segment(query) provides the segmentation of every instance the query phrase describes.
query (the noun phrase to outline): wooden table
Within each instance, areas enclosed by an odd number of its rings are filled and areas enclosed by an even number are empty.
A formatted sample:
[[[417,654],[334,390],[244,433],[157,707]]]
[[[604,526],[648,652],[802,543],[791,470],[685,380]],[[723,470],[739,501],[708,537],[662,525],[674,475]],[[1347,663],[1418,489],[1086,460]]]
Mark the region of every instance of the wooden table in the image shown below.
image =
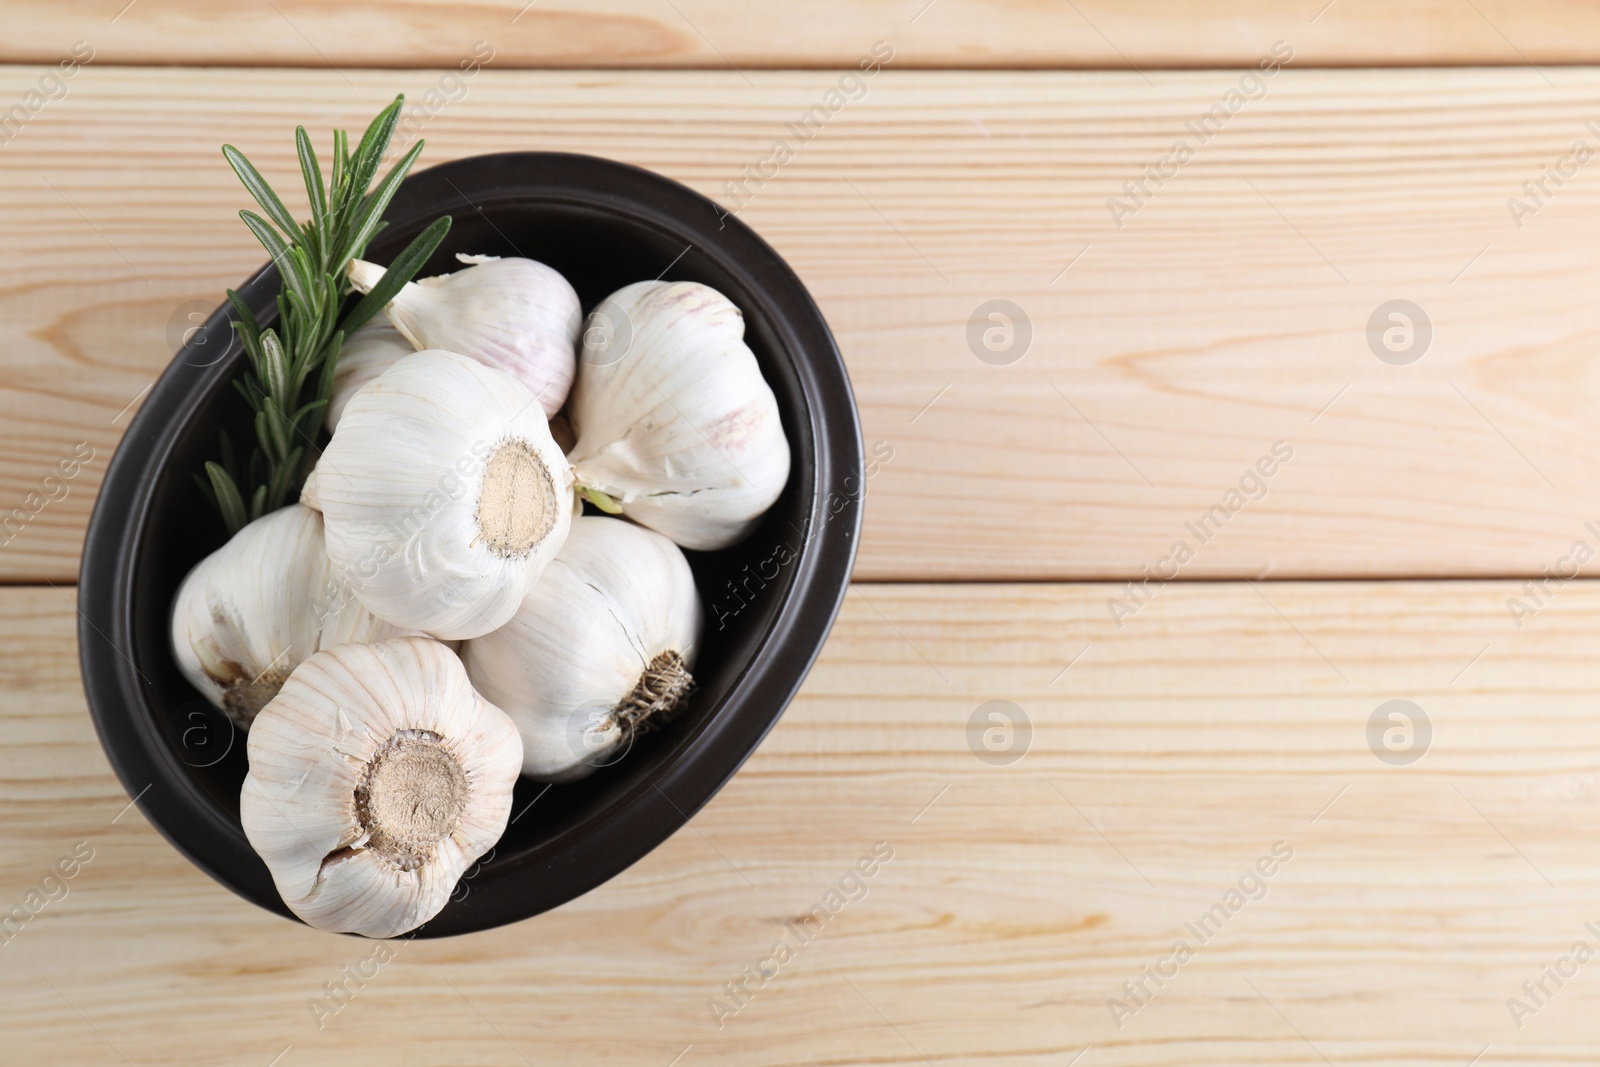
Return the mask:
[[[219,0],[12,0],[0,15],[0,115],[0,190],[0,513],[14,516],[0,541],[0,912],[43,902],[0,934],[0,1062],[24,1064],[1015,1064],[1536,1064],[1592,1062],[1600,1027],[1600,587],[1586,580],[1600,551],[1600,366],[1592,358],[1600,316],[1600,71],[1600,11],[1554,0],[999,2],[995,0],[624,0],[390,4]],[[893,456],[871,482],[856,586],[807,688],[747,767],[687,828],[612,883],[553,913],[489,934],[402,946],[381,964],[369,945],[296,927],[245,904],[189,865],[131,807],[94,739],[79,687],[73,590],[83,526],[117,438],[186,327],[263,258],[233,214],[246,198],[216,150],[227,139],[287,186],[294,124],[353,127],[399,90],[424,103],[425,163],[519,147],[598,153],[661,171],[733,206],[797,268],[834,327],[857,387],[867,440]],[[728,190],[832,90],[843,102],[754,195]],[[829,921],[755,982],[777,939],[843,884]],[[66,79],[45,79],[77,41],[94,57]],[[893,54],[870,79],[844,79],[879,42]],[[893,855],[858,885],[846,875],[873,848]],[[90,458],[70,481],[44,480],[69,455]],[[481,41],[493,55],[470,79],[458,74]]]

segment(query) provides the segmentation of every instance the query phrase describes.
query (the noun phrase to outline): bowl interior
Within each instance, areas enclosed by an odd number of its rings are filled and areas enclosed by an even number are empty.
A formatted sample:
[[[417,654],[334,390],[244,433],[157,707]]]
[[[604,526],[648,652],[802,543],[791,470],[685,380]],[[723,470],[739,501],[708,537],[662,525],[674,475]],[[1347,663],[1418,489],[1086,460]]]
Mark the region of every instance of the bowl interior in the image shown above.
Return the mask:
[[[726,294],[745,314],[747,339],[776,395],[794,459],[788,486],[755,533],[734,548],[714,553],[688,553],[706,609],[705,634],[695,671],[698,687],[686,709],[668,725],[637,740],[630,753],[577,783],[552,785],[522,780],[516,789],[512,823],[494,852],[465,878],[451,904],[423,930],[425,936],[462,932],[532,913],[576,894],[542,893],[536,880],[549,877],[564,841],[593,832],[715,727],[721,706],[766,643],[803,569],[790,563],[812,549],[817,492],[813,411],[798,370],[805,357],[784,334],[783,314],[745,266],[701,244],[695,228],[678,226],[669,213],[625,202],[603,203],[518,184],[474,190],[470,200],[447,178],[441,185],[426,172],[411,179],[366,258],[384,264],[438,213],[454,216],[451,232],[422,275],[458,270],[456,252],[533,258],[557,268],[577,290],[586,312],[610,292],[632,282],[657,278],[703,282]],[[130,657],[145,683],[133,713],[147,715],[169,744],[177,773],[237,831],[239,852],[226,858],[196,856],[197,861],[246,896],[285,915],[264,866],[251,854],[238,826],[239,791],[247,768],[244,739],[182,679],[167,645],[169,608],[187,570],[225,541],[225,529],[201,496],[193,474],[217,454],[219,432],[226,430],[242,456],[254,445],[247,407],[230,383],[243,368],[243,355],[216,316],[176,357],[189,368],[202,367],[188,417],[163,428],[165,459],[152,478],[132,571]],[[241,291],[265,324],[275,318],[276,276],[268,270]],[[816,651],[814,647],[791,652],[805,659],[801,673]],[[781,712],[781,701],[761,731]]]

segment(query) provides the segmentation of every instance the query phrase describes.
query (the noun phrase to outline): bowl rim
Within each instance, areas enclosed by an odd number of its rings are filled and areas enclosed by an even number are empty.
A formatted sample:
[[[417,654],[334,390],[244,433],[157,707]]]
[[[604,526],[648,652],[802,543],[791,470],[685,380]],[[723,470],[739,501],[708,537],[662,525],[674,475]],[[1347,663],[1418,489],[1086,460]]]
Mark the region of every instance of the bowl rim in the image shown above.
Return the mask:
[[[408,176],[385,216],[395,230],[419,229],[435,216],[515,199],[596,209],[681,238],[742,283],[777,340],[777,354],[797,383],[811,441],[806,463],[793,440],[794,471],[809,471],[803,510],[813,524],[799,547],[791,585],[722,699],[696,733],[665,754],[656,777],[636,784],[605,807],[606,818],[568,828],[537,849],[497,868],[529,866],[528,906],[513,914],[485,914],[476,909],[451,915],[448,930],[429,933],[430,921],[409,937],[445,936],[473,932],[528,918],[587,893],[635,863],[677,831],[729,781],[781,716],[814,663],[848,590],[860,529],[865,480],[859,417],[844,360],[818,307],[794,271],[753,229],[708,198],[661,174],[609,159],[561,152],[508,152],[458,158]],[[225,302],[176,354],[153,385],[111,459],[86,530],[78,584],[79,652],[86,701],[107,760],[148,821],[194,864],[241,897],[293,919],[282,900],[242,888],[227,872],[238,864],[243,831],[193,780],[142,698],[144,679],[127,650],[134,648],[136,570],[156,488],[183,428],[212,397],[217,378],[235,376],[239,357]],[[280,284],[271,263],[257,270],[238,291],[247,299],[275,300]],[[212,340],[224,343],[225,355],[199,367],[184,355]],[[858,491],[844,493],[842,507],[830,507],[853,476]],[[247,859],[260,863],[244,842]]]

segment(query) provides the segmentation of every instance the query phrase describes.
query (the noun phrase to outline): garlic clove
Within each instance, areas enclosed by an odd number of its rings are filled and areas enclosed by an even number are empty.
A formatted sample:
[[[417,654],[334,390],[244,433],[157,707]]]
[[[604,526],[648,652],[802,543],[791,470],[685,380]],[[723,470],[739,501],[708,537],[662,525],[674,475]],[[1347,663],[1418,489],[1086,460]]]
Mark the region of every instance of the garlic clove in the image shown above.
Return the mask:
[[[578,441],[568,455],[578,482],[598,504],[614,504],[622,513],[691,549],[712,550],[729,546],[746,536],[783,491],[789,474],[790,452],[775,398],[744,338],[741,311],[713,288],[690,282],[642,282],[623,288],[602,301],[591,316],[568,409]]]
[[[337,356],[325,420],[329,433],[335,432],[341,415],[350,398],[363,386],[383,373],[402,357],[417,350],[388,320],[374,319],[345,339]]]
[[[337,582],[326,550],[322,515],[299,503],[280,509],[252,522],[195,567],[183,581],[173,605],[169,631],[176,659],[184,678],[239,726],[248,729],[259,710],[274,696],[296,666],[322,647],[343,642],[382,640],[405,632],[373,616]]]
[[[625,756],[636,735],[680,711],[694,683],[690,674],[701,630],[701,605],[689,565],[681,550],[666,537],[620,519],[588,515],[575,520],[567,541],[506,626],[463,644],[462,659],[477,690],[512,716],[523,738],[523,773],[543,780],[566,781],[582,777]]]
[[[527,258],[457,255],[467,269],[408,282],[384,310],[389,319],[417,350],[442,349],[457,352],[518,377],[537,397],[547,417],[562,408],[574,379],[576,346],[583,317],[578,297],[569,283],[555,269]],[[366,293],[382,278],[385,268],[357,259],[349,268],[351,283]]]
[[[249,770],[241,794],[240,815],[247,838],[268,867],[281,896],[294,913],[317,929],[390,938],[414,929],[440,912],[463,873],[498,841],[509,819],[513,788],[521,762],[521,741],[509,717],[474,691],[458,658],[439,642],[409,636],[373,644],[339,646],[319,652],[300,665],[258,718],[248,740]]]
[[[328,556],[360,601],[378,618],[446,640],[476,637],[505,623],[566,537],[574,511],[572,476],[532,392],[511,376],[453,352],[425,351],[406,356],[355,394],[343,412],[340,427],[316,467],[316,494],[326,520]]]

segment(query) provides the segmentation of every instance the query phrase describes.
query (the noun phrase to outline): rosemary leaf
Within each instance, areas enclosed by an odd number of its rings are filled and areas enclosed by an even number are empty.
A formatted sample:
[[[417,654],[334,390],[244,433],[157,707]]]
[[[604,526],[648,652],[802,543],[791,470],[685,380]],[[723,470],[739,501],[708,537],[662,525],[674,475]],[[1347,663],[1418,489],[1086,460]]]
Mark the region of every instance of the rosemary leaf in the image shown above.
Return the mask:
[[[309,136],[303,126],[296,126],[296,146],[312,216],[313,232],[325,235],[325,223],[327,215],[327,199],[317,158]]]
[[[346,333],[343,328],[335,331],[319,361],[320,372],[315,397],[325,402],[329,401],[338,358]]]
[[[352,225],[352,230],[340,252],[340,258],[347,262],[359,255],[378,230],[382,215],[406,174],[419,155],[424,143],[419,141],[391,170],[374,192],[366,198]]]
[[[342,130],[334,130],[333,167],[329,186],[331,199],[337,201],[342,199],[347,179],[349,159],[347,134]]]
[[[269,481],[275,481],[277,471],[287,450],[279,448],[280,438],[273,433],[273,423],[266,409],[257,411],[254,420],[254,427],[260,450],[259,454],[265,457],[269,472]]]
[[[263,356],[263,383],[269,398],[282,398],[287,396],[289,392],[288,367],[281,344],[275,332],[269,329],[261,337]]]
[[[273,221],[287,233],[294,234],[298,228],[292,216],[274,191],[251,163],[232,145],[223,145],[223,154],[252,196]]]
[[[294,413],[291,420],[299,431],[304,433],[308,426],[314,427],[328,401],[324,398],[317,398],[306,403]]]
[[[203,477],[198,473],[192,473],[191,476],[205,500],[220,514],[221,510],[214,490],[208,477]],[[230,527],[230,534],[238,532]]]
[[[247,210],[242,210],[239,215],[265,248],[277,268],[286,288],[291,287],[297,291],[303,286],[303,279],[296,270],[296,264],[284,239],[261,217]]]
[[[235,533],[249,522],[244,502],[232,477],[217,462],[206,462],[205,471],[209,479],[214,501],[230,533]]]
[[[359,207],[376,173],[393,133],[403,101],[403,96],[397,96],[395,100],[374,118],[363,135],[351,163],[349,198],[346,206],[351,213]]]
[[[226,295],[229,302],[242,321],[247,330],[249,336],[253,339],[259,336],[260,330],[254,315],[250,308],[234,290],[228,288]]]
[[[342,323],[343,332],[347,335],[364,325],[394,298],[403,287],[430,258],[449,231],[452,220],[450,216],[442,216],[430,225],[420,234],[393,260],[383,276],[367,295],[351,310]]]

